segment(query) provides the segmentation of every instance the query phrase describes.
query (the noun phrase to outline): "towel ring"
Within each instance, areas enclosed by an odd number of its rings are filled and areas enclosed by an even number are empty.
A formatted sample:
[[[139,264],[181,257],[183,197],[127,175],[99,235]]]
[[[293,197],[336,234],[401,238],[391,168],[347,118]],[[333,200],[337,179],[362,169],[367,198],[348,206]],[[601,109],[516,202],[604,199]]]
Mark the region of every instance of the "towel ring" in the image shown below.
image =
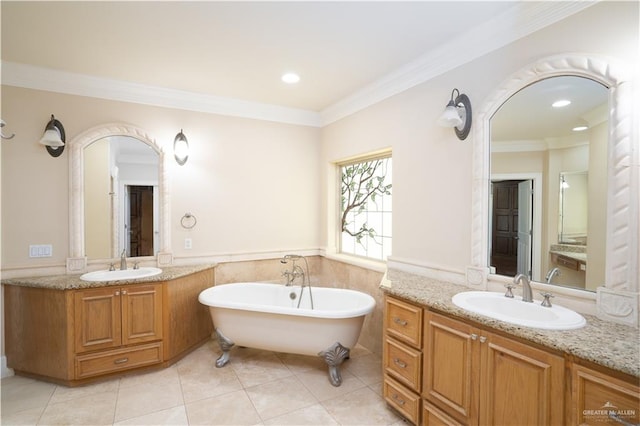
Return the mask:
[[[197,220],[195,216],[190,213],[185,213],[183,217],[181,219],[181,223],[182,227],[186,229],[190,229],[194,228],[197,223]]]

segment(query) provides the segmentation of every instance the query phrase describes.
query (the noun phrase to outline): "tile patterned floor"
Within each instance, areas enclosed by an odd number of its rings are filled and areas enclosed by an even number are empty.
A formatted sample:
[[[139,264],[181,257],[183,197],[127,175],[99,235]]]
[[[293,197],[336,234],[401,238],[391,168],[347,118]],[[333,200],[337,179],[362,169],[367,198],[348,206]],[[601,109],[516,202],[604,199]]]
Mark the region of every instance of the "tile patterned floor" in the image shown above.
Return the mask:
[[[213,363],[220,353],[216,343],[210,341],[171,367],[151,373],[131,375],[83,387],[69,388],[16,376],[1,380],[1,425],[8,425],[393,425],[397,426],[405,424],[400,417],[387,407],[381,395],[382,383],[382,370],[380,357],[361,347],[356,347],[342,367],[343,384],[339,387],[332,387],[327,378],[327,367],[320,358],[270,352],[247,348],[234,348],[231,353],[231,363],[223,368],[217,369]]]

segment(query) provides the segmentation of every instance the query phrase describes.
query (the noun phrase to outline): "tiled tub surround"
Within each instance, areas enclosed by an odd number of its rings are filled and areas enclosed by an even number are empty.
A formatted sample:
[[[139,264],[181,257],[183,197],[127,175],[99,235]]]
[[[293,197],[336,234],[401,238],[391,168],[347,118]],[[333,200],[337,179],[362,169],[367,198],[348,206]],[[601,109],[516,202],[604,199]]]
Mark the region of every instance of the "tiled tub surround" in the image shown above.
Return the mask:
[[[562,331],[541,330],[517,326],[472,313],[457,307],[450,301],[454,294],[468,290],[464,287],[396,270],[389,270],[387,277],[390,282],[382,288],[387,293],[451,315],[470,320],[475,322],[543,346],[635,377],[640,379],[640,334],[637,329],[605,321],[589,315],[584,315],[587,320],[587,325],[581,329]]]

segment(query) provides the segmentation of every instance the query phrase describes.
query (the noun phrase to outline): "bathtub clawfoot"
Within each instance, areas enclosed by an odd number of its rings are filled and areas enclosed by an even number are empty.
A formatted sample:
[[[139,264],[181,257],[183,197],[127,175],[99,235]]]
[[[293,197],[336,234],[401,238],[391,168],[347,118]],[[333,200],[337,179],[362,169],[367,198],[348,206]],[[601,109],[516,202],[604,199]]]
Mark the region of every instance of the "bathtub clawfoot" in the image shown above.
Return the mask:
[[[218,369],[224,366],[229,362],[230,357],[229,350],[234,346],[234,342],[228,338],[218,329],[216,329],[216,333],[218,341],[220,347],[223,352],[221,356],[216,360],[215,364]]]
[[[332,385],[337,387],[341,385],[342,379],[340,372],[340,366],[345,359],[349,358],[350,353],[350,349],[343,346],[338,342],[337,342],[326,350],[317,354],[324,359],[329,368],[329,379]]]

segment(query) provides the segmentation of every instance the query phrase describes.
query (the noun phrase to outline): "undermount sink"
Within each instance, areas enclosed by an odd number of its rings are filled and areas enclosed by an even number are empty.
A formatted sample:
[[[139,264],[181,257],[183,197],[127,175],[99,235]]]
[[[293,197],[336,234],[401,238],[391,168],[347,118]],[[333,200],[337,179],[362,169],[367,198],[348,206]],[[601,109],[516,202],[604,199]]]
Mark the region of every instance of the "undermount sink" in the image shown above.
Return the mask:
[[[520,297],[508,298],[503,293],[479,291],[469,291],[456,294],[452,299],[453,304],[461,308],[488,317],[509,323],[526,327],[551,330],[566,330],[580,328],[587,324],[585,318],[576,312],[555,304],[551,307],[541,306],[541,301],[523,302]]]
[[[160,274],[162,270],[155,267],[141,267],[137,269],[116,270],[112,271],[106,270],[95,271],[86,273],[80,276],[81,280],[94,282],[103,281],[112,281],[136,279],[154,276]]]

